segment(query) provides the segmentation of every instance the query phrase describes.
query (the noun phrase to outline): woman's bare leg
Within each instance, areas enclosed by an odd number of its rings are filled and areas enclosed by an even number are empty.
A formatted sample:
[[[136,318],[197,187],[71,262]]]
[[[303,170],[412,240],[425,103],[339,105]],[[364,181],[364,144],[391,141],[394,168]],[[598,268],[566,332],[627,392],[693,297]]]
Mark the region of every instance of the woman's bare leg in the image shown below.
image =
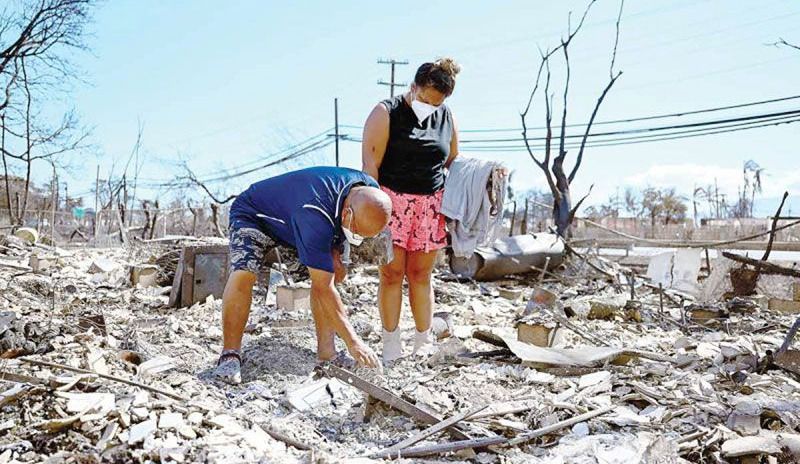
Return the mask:
[[[409,298],[412,312],[415,322],[417,332],[424,332],[431,328],[434,299],[433,289],[431,283],[431,275],[437,256],[437,251],[426,252],[418,251],[407,253],[406,260],[405,273],[409,283]]]
[[[393,246],[394,260],[388,264],[380,267],[380,284],[378,294],[378,304],[383,327],[386,330],[392,332],[396,330],[399,324],[402,301],[402,287],[405,274],[406,260],[406,250],[400,247]]]

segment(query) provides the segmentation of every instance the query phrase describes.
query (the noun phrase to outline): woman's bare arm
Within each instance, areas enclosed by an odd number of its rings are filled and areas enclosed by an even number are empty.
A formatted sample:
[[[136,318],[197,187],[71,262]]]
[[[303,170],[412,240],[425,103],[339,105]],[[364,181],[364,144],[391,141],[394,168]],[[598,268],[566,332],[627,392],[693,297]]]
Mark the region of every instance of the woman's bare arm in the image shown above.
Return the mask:
[[[451,140],[450,145],[450,153],[445,165],[446,168],[449,168],[453,160],[457,157],[459,153],[458,148],[458,132],[455,118],[453,115],[452,119],[453,123],[453,131]]]
[[[385,153],[389,136],[389,113],[385,105],[378,103],[369,115],[365,124],[362,140],[362,170],[369,175],[378,180],[378,172]]]

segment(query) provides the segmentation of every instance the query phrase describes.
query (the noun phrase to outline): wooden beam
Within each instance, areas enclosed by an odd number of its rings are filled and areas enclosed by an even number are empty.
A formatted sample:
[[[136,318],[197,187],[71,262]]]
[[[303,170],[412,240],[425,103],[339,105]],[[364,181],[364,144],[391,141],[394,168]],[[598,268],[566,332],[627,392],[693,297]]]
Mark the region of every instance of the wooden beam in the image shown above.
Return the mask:
[[[754,266],[760,267],[760,273],[765,274],[773,274],[784,275],[794,277],[800,277],[800,269],[796,269],[778,265],[773,263],[743,256],[728,252],[723,252],[722,255],[727,258],[737,262]]]

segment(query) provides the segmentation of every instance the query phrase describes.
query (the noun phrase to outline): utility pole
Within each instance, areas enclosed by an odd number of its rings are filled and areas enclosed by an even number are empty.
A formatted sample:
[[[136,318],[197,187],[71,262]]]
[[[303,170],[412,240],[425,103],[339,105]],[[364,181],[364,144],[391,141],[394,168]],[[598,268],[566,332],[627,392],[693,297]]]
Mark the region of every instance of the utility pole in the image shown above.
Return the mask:
[[[98,212],[99,194],[99,179],[100,167],[98,163],[96,173],[95,198],[94,209],[94,225],[93,230],[95,238],[97,236],[98,228],[99,210]]]
[[[390,90],[390,98],[394,97],[394,87],[403,87],[407,85],[406,83],[395,83],[395,65],[407,65],[408,61],[407,60],[383,59],[378,59],[377,64],[389,64],[391,68],[390,82],[386,82],[382,80],[377,81],[379,85],[385,85],[389,86]]]
[[[51,191],[52,198],[51,199],[51,244],[55,246],[56,244],[55,228],[56,216],[56,212],[58,200],[58,179],[56,171],[55,163],[52,163],[53,187]]]
[[[334,107],[335,129],[335,164],[337,167],[340,165],[339,152],[339,135],[338,112],[338,98],[334,98]]]

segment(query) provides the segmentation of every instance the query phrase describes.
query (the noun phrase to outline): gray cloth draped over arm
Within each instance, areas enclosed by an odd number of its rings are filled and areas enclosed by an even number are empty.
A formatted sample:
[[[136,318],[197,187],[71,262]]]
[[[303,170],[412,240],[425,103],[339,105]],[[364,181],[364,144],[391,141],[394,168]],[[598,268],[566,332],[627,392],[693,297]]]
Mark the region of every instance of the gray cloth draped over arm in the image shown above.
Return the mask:
[[[450,219],[451,246],[456,257],[470,257],[477,247],[492,244],[500,233],[503,217],[507,177],[500,172],[503,168],[501,163],[460,156],[451,164],[445,183],[441,213]],[[488,189],[489,185],[492,190],[491,197]]]

